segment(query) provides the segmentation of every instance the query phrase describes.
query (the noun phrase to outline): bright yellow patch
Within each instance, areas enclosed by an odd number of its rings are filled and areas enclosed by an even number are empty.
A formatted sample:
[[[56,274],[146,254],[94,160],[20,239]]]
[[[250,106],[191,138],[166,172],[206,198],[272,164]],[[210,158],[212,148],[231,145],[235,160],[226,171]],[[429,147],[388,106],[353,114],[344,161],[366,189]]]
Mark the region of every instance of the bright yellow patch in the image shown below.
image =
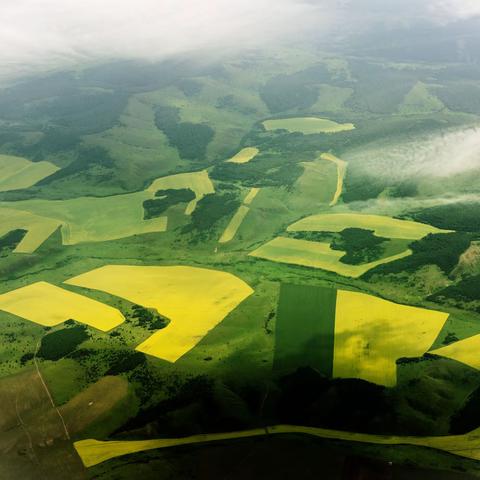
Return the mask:
[[[290,132],[300,132],[304,134],[327,133],[334,133],[356,129],[355,128],[354,124],[350,123],[341,124],[327,119],[315,117],[296,117],[294,118],[288,118],[267,120],[263,122],[263,126],[268,130],[284,129]]]
[[[222,235],[220,239],[219,238],[219,243],[226,243],[232,240],[245,217],[249,213],[249,208],[243,205],[241,205],[230,221]]]
[[[172,321],[167,327],[155,333],[135,349],[146,353],[173,362],[189,351],[232,310],[254,291],[247,284],[233,275],[225,272],[200,268],[181,266],[164,267],[160,266],[130,266],[110,265],[89,272],[67,281],[66,283],[104,291],[149,308],[153,308]]]
[[[337,204],[343,190],[343,186],[346,173],[347,166],[347,162],[340,159],[331,154],[327,153],[323,153],[320,157],[321,159],[329,161],[335,164],[337,168],[337,185],[335,193],[331,202],[330,201],[330,206],[333,206]]]
[[[244,148],[240,151],[234,156],[225,162],[233,163],[237,163],[240,164],[247,163],[251,160],[259,153],[259,149],[255,147],[248,147]]]
[[[341,213],[337,214],[320,214],[307,217],[291,225],[286,229],[289,231],[313,231],[340,232],[347,228],[357,228],[373,230],[375,235],[383,237],[392,238],[418,240],[431,233],[447,233],[452,231],[439,229],[429,225],[417,222],[397,219],[385,216],[350,213]]]
[[[430,353],[452,359],[470,366],[476,369],[480,370],[480,334],[456,342],[432,351]]]
[[[44,326],[55,326],[64,322],[70,318],[103,331],[108,331],[124,322],[124,318],[119,310],[92,299],[69,291],[45,282],[38,282],[0,295],[0,309]]]
[[[56,229],[60,227],[61,222],[55,219],[37,215],[24,211],[7,208],[0,208],[0,237],[13,230],[22,229],[27,231],[24,237],[14,250],[15,253],[33,253],[45,240],[49,238]]]
[[[448,317],[447,313],[393,303],[367,294],[338,290],[336,307],[333,376],[344,378],[358,378],[382,385],[391,386],[396,385],[396,359],[403,357],[417,357],[423,355],[431,346],[440,332]]]
[[[37,182],[59,170],[59,167],[47,161],[33,162],[22,157],[13,156],[0,154],[0,191],[6,191],[27,188],[37,183]]]
[[[196,197],[186,206],[185,214],[190,215],[195,209],[197,204],[205,195],[214,193],[215,192],[213,184],[210,179],[207,170],[185,173],[173,175],[156,179],[147,190],[148,192],[153,193],[159,190],[174,189],[190,189],[195,193]]]
[[[298,434],[315,436],[320,438],[380,445],[408,445],[432,448],[475,460],[480,460],[480,428],[467,434],[431,437],[399,436],[392,436],[358,433],[314,427],[290,425],[276,425],[262,428],[240,431],[193,435],[188,437],[159,439],[138,441],[100,441],[89,439],[75,442],[74,446],[83,463],[87,468],[119,456],[153,449],[195,444],[244,438],[280,434]]]
[[[315,242],[284,237],[277,237],[249,254],[251,256],[265,259],[277,262],[298,265],[321,269],[334,272],[340,275],[356,278],[362,275],[369,270],[379,265],[401,259],[412,254],[411,250],[407,250],[399,254],[381,259],[376,261],[359,265],[351,265],[340,262],[340,258],[344,256],[345,252],[331,249],[328,243]]]
[[[244,205],[250,205],[260,190],[260,188],[258,188],[252,187],[249,192],[243,201]]]

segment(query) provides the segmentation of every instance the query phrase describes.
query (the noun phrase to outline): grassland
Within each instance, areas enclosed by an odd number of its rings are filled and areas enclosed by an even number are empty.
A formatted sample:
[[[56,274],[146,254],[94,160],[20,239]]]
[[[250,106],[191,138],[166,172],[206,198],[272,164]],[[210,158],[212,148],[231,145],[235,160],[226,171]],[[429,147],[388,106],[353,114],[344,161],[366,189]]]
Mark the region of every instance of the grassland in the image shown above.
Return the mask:
[[[97,301],[55,286],[46,282],[38,282],[0,295],[0,309],[44,326],[52,327],[61,324],[67,320],[72,319],[103,331],[109,331],[124,322],[124,316],[116,309]]]
[[[438,98],[430,92],[427,85],[422,82],[417,82],[408,93],[405,97],[403,102],[399,108],[399,112],[404,115],[413,114],[420,114],[440,111],[446,107]]]
[[[278,373],[284,372],[289,373],[308,364],[330,378],[333,370],[333,351],[335,326],[336,290],[330,288],[302,285],[281,284],[275,327],[275,339],[274,370]]]
[[[351,213],[339,213],[337,214],[320,214],[307,217],[289,226],[286,230],[291,232],[304,231],[313,231],[340,232],[347,228],[357,228],[371,230],[378,236],[383,237],[414,240],[418,240],[431,233],[446,233],[451,231],[441,229],[417,222],[405,220],[400,220],[386,216]]]
[[[168,145],[168,141],[163,133],[156,128],[154,121],[154,106],[144,94],[131,95],[125,110],[120,117],[118,124],[108,130],[84,137],[84,141],[88,145],[104,147],[115,161],[117,167],[129,188],[133,190],[141,190],[150,179],[170,174],[176,167],[184,165],[176,149]],[[113,191],[106,191],[104,195],[122,192],[117,186]],[[95,191],[99,192],[99,187],[95,185]],[[105,187],[101,186],[103,192]]]
[[[290,425],[276,425],[267,427],[235,432],[201,434],[180,438],[171,438],[137,441],[108,441],[104,442],[90,439],[77,441],[74,445],[82,461],[86,467],[91,467],[100,463],[116,457],[137,452],[154,449],[237,439],[257,436],[294,434],[309,435],[326,439],[365,443],[377,445],[407,445],[431,448],[480,461],[480,430],[475,430],[468,434],[431,437],[399,436],[388,436],[357,433],[313,427]]]
[[[60,168],[52,163],[46,161],[34,162],[21,157],[0,154],[0,191],[6,191],[18,189],[27,188],[35,184],[42,179],[56,172]]]
[[[448,317],[446,313],[398,304],[365,294],[339,290],[337,296],[335,327],[334,362],[333,373],[334,377],[359,378],[382,385],[391,386],[396,385],[396,360],[402,357],[418,357],[428,351],[442,329]]]
[[[315,268],[331,271],[343,276],[355,278],[359,277],[376,266],[391,262],[405,257],[411,255],[412,251],[408,250],[401,253],[380,259],[376,261],[358,265],[351,265],[340,262],[340,259],[344,256],[345,252],[337,250],[332,250],[329,243],[318,242],[282,237],[277,237],[258,248],[249,254],[251,256],[278,262]]]
[[[182,266],[166,267],[146,267],[111,265],[94,270],[69,280],[66,283],[87,288],[100,290],[124,298],[148,308],[153,308],[172,321],[165,329],[158,331],[136,348],[140,351],[169,361],[174,362],[190,350],[231,311],[254,292],[247,284],[231,274],[213,270]]]
[[[314,117],[295,117],[293,118],[289,118],[265,120],[262,124],[267,131],[280,130],[286,130],[290,132],[299,132],[308,135],[308,134],[327,133],[334,133],[356,129],[355,128],[354,124],[350,123],[339,124],[339,123],[326,119]]]
[[[197,202],[206,194],[213,193],[214,188],[206,170],[163,177],[156,180],[145,190],[139,192],[105,197],[82,197],[65,200],[30,200],[2,203],[0,211],[7,219],[4,233],[15,228],[24,228],[29,231],[15,251],[33,251],[61,224],[62,240],[64,245],[73,245],[81,242],[104,241],[127,237],[131,235],[165,231],[167,227],[167,216],[144,220],[143,202],[154,197],[156,191],[166,189],[177,189],[190,188],[197,196],[188,204],[184,213],[189,214],[195,209]],[[32,222],[33,226],[27,222]]]
[[[255,147],[246,147],[241,150],[231,158],[227,160],[227,162],[232,163],[236,163],[240,164],[247,163],[251,160],[259,153],[259,149]]]
[[[4,235],[13,230],[21,229],[28,231],[13,251],[16,253],[32,253],[41,245],[60,227],[61,223],[58,219],[37,215],[28,211],[18,210],[12,208],[0,207],[0,235]],[[15,205],[13,202],[9,207]]]

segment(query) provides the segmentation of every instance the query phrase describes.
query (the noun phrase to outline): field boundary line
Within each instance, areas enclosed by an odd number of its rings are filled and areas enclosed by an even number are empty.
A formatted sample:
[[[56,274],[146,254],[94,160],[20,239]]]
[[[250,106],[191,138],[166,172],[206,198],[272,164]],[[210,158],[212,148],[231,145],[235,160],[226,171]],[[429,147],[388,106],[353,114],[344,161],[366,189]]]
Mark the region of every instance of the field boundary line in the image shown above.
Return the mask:
[[[55,403],[48,387],[45,381],[38,365],[37,356],[38,351],[40,346],[41,339],[39,339],[37,343],[35,352],[33,360],[35,365],[38,376],[48,396],[53,408],[55,409],[61,421],[67,440],[71,439],[67,426],[61,413]]]

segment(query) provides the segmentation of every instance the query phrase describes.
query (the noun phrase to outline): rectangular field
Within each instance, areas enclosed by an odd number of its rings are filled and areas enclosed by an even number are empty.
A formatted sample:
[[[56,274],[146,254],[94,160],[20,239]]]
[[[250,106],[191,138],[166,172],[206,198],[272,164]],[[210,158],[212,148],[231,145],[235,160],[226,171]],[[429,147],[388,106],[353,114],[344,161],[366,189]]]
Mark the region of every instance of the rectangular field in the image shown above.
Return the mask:
[[[316,369],[327,376],[331,376],[333,371],[333,352],[335,325],[336,289],[315,286],[282,284],[281,285],[275,328],[275,341],[274,370],[278,373],[286,373],[295,371],[299,367],[309,366]]]

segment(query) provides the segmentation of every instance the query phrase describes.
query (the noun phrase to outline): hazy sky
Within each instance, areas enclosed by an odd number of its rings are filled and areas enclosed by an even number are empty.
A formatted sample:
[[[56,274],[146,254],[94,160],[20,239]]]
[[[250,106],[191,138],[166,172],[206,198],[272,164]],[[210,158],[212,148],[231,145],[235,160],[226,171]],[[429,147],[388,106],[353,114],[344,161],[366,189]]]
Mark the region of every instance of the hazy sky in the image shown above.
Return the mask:
[[[69,66],[97,59],[123,57],[161,58],[165,56],[199,50],[213,51],[262,45],[268,42],[290,42],[294,39],[301,39],[304,33],[327,34],[329,30],[354,17],[391,15],[393,19],[410,19],[415,16],[427,15],[443,22],[480,14],[480,0],[96,0],[0,0],[0,76],[16,75],[38,69],[47,69],[54,66]]]

